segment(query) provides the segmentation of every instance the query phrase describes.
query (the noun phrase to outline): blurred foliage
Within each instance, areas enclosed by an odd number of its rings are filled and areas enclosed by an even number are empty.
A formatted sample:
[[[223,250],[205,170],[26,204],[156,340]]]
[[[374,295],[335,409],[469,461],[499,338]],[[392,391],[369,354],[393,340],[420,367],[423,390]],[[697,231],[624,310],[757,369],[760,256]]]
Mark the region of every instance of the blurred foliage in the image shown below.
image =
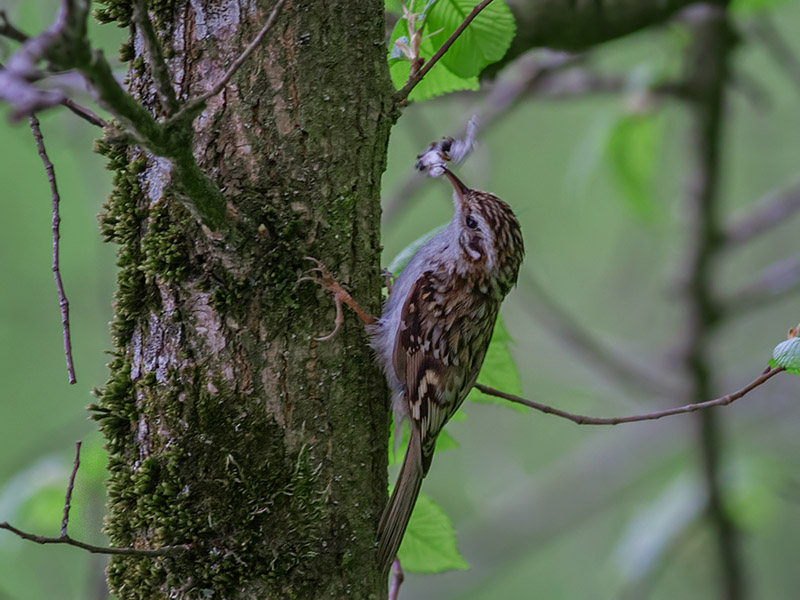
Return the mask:
[[[408,570],[471,569],[437,576],[407,576],[401,598],[475,600],[537,597],[597,600],[606,598],[703,599],[716,595],[715,542],[697,515],[702,508],[692,416],[614,428],[584,428],[530,411],[520,413],[469,402],[441,436],[436,457],[407,539],[424,541],[428,522],[443,555],[423,555],[437,544],[402,549]],[[657,75],[619,95],[591,96],[573,101],[526,101],[479,136],[481,145],[460,171],[471,186],[493,191],[512,204],[522,223],[528,254],[525,265],[569,311],[616,347],[650,361],[673,341],[682,324],[672,285],[686,236],[680,216],[686,181],[686,117],[680,106],[666,102],[641,113],[631,97],[655,81],[677,73],[687,33],[678,25],[613,42],[596,53],[600,68],[635,80],[640,68]],[[76,439],[84,438],[83,461],[76,483],[69,533],[88,542],[101,543],[104,461],[100,439],[83,410],[93,386],[103,385],[114,279],[113,247],[101,244],[94,218],[111,185],[102,159],[89,151],[97,131],[62,110],[42,116],[42,126],[62,193],[62,273],[71,305],[78,385],[67,387],[56,293],[50,270],[50,205],[48,185],[28,128],[2,123],[1,201],[0,322],[4,415],[0,422],[0,517],[43,534],[57,535]],[[797,422],[800,416],[796,378],[782,376],[720,413],[726,432],[724,471],[726,508],[746,530],[745,553],[752,598],[789,598],[800,586],[794,557],[800,536]],[[741,91],[732,89],[726,117],[722,194],[725,218],[746,211],[765,193],[797,174],[798,91],[755,39],[745,37],[735,56],[735,71],[754,81],[767,94],[767,108],[756,109]],[[609,415],[655,409],[653,399],[630,393],[580,361],[528,316],[529,291],[522,285],[504,305],[504,322],[516,343],[504,337],[492,349],[515,357],[520,369],[491,385],[578,413]],[[0,534],[0,599],[102,598],[103,559],[69,548],[46,548]],[[797,322],[797,295],[738,317],[719,331],[714,347],[717,392],[733,390],[755,377],[787,324]],[[383,183],[385,199],[404,181],[415,156],[432,139],[456,132],[486,96],[461,92],[408,107],[395,129]],[[725,256],[716,267],[720,295],[748,283],[763,266],[799,252],[795,220]],[[451,217],[449,190],[430,180],[393,222],[385,224],[383,239],[387,259]],[[797,53],[800,3],[786,0],[734,0],[733,10],[742,20],[769,15]],[[5,5],[24,31],[38,32],[52,22],[56,0]],[[417,88],[421,97],[478,83],[449,71],[456,83],[430,77]],[[91,38],[112,57],[126,32],[92,25]],[[796,369],[797,337],[782,343],[773,359]],[[408,60],[392,59],[396,86],[407,79]],[[432,38],[423,42],[423,56],[436,49]],[[4,55],[13,45],[1,42]]]

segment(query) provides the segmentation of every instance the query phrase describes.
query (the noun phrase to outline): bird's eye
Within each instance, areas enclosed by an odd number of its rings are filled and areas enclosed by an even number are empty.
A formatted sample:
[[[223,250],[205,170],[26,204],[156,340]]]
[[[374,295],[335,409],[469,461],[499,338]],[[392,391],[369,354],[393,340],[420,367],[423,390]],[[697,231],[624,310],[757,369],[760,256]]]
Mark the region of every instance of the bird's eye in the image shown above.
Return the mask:
[[[477,229],[478,225],[477,221],[471,216],[466,217],[466,224],[468,228],[473,229]]]

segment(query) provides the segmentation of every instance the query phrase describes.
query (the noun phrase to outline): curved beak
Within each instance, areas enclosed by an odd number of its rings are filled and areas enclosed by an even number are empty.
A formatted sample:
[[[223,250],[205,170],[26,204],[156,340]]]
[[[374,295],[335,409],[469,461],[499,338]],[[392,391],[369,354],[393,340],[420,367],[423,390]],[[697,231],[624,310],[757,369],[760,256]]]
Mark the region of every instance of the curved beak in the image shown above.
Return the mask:
[[[463,201],[464,197],[470,190],[461,180],[448,169],[446,167],[442,167],[446,176],[447,176],[454,188],[459,198],[459,199]]]

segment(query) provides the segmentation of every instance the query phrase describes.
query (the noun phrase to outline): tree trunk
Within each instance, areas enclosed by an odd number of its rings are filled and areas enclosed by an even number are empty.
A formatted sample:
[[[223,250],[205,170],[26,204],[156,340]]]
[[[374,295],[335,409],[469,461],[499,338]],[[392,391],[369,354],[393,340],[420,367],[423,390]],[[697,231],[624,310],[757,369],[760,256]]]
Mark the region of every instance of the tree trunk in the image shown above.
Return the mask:
[[[325,343],[313,339],[333,329],[334,305],[330,295],[311,282],[297,282],[310,265],[305,256],[319,257],[370,313],[380,311],[379,189],[392,119],[384,31],[383,3],[372,0],[341,2],[288,0],[263,43],[194,123],[193,149],[201,168],[218,183],[228,202],[229,218],[237,223],[237,238],[222,240],[206,231],[175,198],[168,163],[112,139],[100,144],[116,174],[116,185],[100,223],[107,238],[120,244],[114,331],[116,350],[108,383],[95,409],[108,446],[110,514],[107,528],[114,545],[146,547],[189,543],[193,548],[182,556],[165,558],[115,557],[109,568],[110,588],[120,598],[385,598],[375,559],[375,527],[386,500],[388,407],[383,376],[375,366],[362,324],[349,313],[339,334]],[[183,99],[209,90],[262,26],[275,3],[271,0],[195,0],[158,3],[150,14],[164,46],[176,92]],[[162,115],[140,36],[132,29],[130,88],[158,117]],[[115,0],[104,11],[122,24],[130,24],[130,6]]]

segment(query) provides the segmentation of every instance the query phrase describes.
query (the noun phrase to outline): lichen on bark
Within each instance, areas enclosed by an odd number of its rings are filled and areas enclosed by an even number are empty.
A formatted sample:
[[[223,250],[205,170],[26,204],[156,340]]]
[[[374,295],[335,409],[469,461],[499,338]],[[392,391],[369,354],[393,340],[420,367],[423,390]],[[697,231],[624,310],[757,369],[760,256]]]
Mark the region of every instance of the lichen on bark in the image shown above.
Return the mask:
[[[361,0],[347,3],[287,2],[269,38],[194,124],[193,154],[201,167],[221,188],[237,233],[235,241],[208,235],[176,197],[169,163],[116,140],[98,144],[115,173],[115,187],[100,222],[105,239],[120,244],[114,330],[115,351],[108,382],[93,408],[107,441],[110,474],[108,532],[114,545],[151,547],[188,542],[193,548],[182,556],[165,558],[114,557],[109,568],[109,584],[118,598],[382,598],[386,593],[374,563],[374,532],[386,495],[387,405],[383,379],[372,360],[361,325],[349,318],[337,339],[322,344],[313,337],[330,329],[334,306],[325,292],[298,280],[308,266],[305,255],[321,257],[368,310],[377,312],[380,301],[379,188],[391,120],[381,2]],[[159,2],[154,22],[167,47],[165,52],[179,98],[193,97],[209,87],[261,26],[272,2]],[[128,88],[156,115],[161,112],[141,44],[134,30],[125,55],[133,61]],[[104,14],[130,24],[129,3],[113,0]]]

